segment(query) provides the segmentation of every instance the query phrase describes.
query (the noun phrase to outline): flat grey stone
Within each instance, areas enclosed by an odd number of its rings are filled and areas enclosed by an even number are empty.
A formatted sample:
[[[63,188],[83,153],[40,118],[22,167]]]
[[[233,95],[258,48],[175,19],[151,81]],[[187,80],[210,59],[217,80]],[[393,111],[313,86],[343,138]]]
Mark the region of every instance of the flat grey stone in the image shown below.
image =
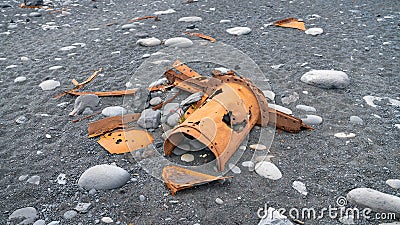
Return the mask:
[[[76,98],[73,111],[68,115],[73,116],[80,114],[88,107],[92,109],[96,107],[99,104],[100,100],[98,96],[93,94],[89,94],[87,95],[83,95],[79,96]]]
[[[202,21],[202,18],[200,17],[195,16],[191,16],[189,17],[182,17],[177,21],[180,22],[197,22]]]
[[[164,45],[168,47],[178,47],[182,48],[191,46],[193,43],[190,39],[183,37],[174,37],[176,38],[172,38],[165,40]]]
[[[364,122],[363,121],[360,117],[356,116],[350,116],[350,120],[349,118],[351,124],[363,125]]]
[[[228,33],[236,36],[249,34],[251,31],[252,30],[248,27],[233,27],[235,28],[230,28],[225,31],[228,32]]]
[[[400,189],[400,179],[388,179],[386,182],[386,184],[395,189]]]
[[[159,39],[153,37],[149,38],[139,39],[136,43],[139,45],[147,47],[151,47],[156,46],[161,44],[161,41]]]
[[[88,203],[80,202],[76,205],[75,210],[81,213],[86,213],[88,212],[91,205],[91,203]]]
[[[127,114],[127,110],[124,108],[120,106],[110,106],[112,107],[107,107],[102,110],[102,115],[110,117],[112,116],[116,116],[120,115]]]
[[[237,166],[235,164],[229,163],[228,166],[231,171],[235,174],[240,174],[241,173],[241,169]]]
[[[181,107],[187,105],[189,105],[198,101],[203,97],[204,93],[202,92],[196,92],[198,93],[194,93],[189,96],[185,99],[181,101],[180,105]]]
[[[218,198],[216,198],[215,201],[217,204],[222,205],[224,202],[222,199]]]
[[[173,9],[167,9],[169,10],[159,11],[154,12],[154,15],[164,15],[171,14],[177,12]]]
[[[321,28],[310,28],[306,30],[305,33],[310,35],[315,36],[323,33],[323,29]]]
[[[20,76],[14,79],[15,84],[16,83],[18,83],[23,82],[27,80],[27,78],[23,76]]]
[[[143,202],[147,199],[146,198],[144,195],[140,195],[139,198],[140,201]]]
[[[151,104],[149,105],[155,106],[159,104],[163,101],[161,98],[162,97],[155,97],[151,99],[149,103]]]
[[[40,176],[36,175],[35,175],[31,177],[27,180],[27,182],[32,184],[39,185],[40,181]]]
[[[280,171],[273,163],[264,161],[261,161],[255,165],[255,169],[256,173],[263,177],[274,180],[277,180],[281,178],[282,176],[281,172]]]
[[[132,23],[128,23],[130,24],[125,24],[121,26],[121,28],[122,30],[134,28],[136,27],[136,25]]]
[[[26,208],[21,208],[16,210],[10,215],[8,219],[11,220],[17,220],[20,222],[17,224],[22,224],[20,225],[26,224],[30,224],[34,223],[35,219],[38,217],[36,208],[31,207],[24,207]]]
[[[32,224],[34,225],[46,225],[46,221],[44,220],[39,220],[35,221],[36,222]]]
[[[301,81],[303,82],[317,87],[329,89],[340,88],[338,89],[344,88],[348,86],[350,82],[350,80],[347,74],[341,71],[327,70],[313,70],[306,73],[301,77]]]
[[[51,222],[46,225],[59,225],[60,223],[60,221],[51,221]]]
[[[316,112],[316,109],[314,107],[305,105],[296,105],[296,109],[297,109],[307,112]]]
[[[27,15],[30,17],[40,17],[43,15],[39,12],[32,12]]]
[[[68,210],[70,211],[66,211],[63,215],[63,218],[67,220],[74,218],[77,214],[77,211],[73,210]]]
[[[53,79],[44,81],[41,83],[39,85],[40,88],[45,91],[52,90],[60,86],[60,82],[59,81],[51,80]]]
[[[179,113],[175,113],[173,114],[168,116],[166,120],[167,125],[172,127],[176,127],[174,126],[178,125],[179,121],[180,121],[181,115],[177,114]]]
[[[28,120],[28,118],[24,116],[19,116],[16,120],[15,122],[19,124],[23,124],[27,122]]]
[[[393,213],[400,214],[400,197],[395,196],[380,192],[376,190],[368,188],[357,188],[350,191],[347,195],[347,201],[351,202],[360,206],[369,208],[375,212],[388,212]]]
[[[154,110],[150,108],[151,109],[147,109],[142,112],[140,117],[137,122],[142,128],[148,128],[146,129],[153,128],[158,128],[158,127],[160,123],[161,114],[160,110]]]
[[[118,188],[122,186],[128,181],[130,177],[129,173],[125,170],[119,167],[111,165],[103,164],[101,165],[97,165],[92,167],[88,169],[83,173],[79,179],[78,184],[81,187],[88,190],[94,189],[98,190],[102,190],[113,189]]]
[[[308,125],[317,125],[321,124],[323,120],[322,117],[315,115],[306,115],[306,118],[301,118],[304,123]]]

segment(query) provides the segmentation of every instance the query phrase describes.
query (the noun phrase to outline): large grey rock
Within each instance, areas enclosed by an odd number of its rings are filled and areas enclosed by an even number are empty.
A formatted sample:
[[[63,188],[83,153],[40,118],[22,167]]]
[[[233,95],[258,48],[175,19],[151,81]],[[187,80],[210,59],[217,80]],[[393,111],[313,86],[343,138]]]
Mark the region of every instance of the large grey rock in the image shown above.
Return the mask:
[[[100,100],[98,96],[93,94],[89,94],[87,95],[83,95],[79,96],[76,98],[73,111],[68,115],[73,116],[80,114],[88,107],[92,109],[96,107],[99,103]]]
[[[142,46],[149,47],[156,46],[161,44],[161,41],[159,39],[152,37],[150,38],[139,39],[136,43],[137,43],[137,44]]]
[[[160,110],[154,110],[150,108],[151,109],[147,109],[142,112],[140,117],[137,122],[142,128],[148,128],[146,129],[153,128],[158,128],[159,124],[160,124],[161,114]]]
[[[88,190],[94,189],[101,190],[114,189],[122,186],[128,181],[130,177],[129,173],[125,170],[119,167],[112,165],[103,164],[101,165],[97,165],[92,167],[88,169],[83,173],[79,179],[78,184],[81,187]]]
[[[350,80],[347,74],[341,71],[327,70],[313,70],[306,73],[301,77],[301,81],[308,84],[322,88],[330,89],[337,88],[344,88],[348,86],[350,82]]]
[[[400,216],[400,197],[395,196],[380,192],[376,190],[368,188],[357,188],[350,191],[347,195],[347,201],[351,202],[360,206],[369,208],[375,212],[382,212],[395,213]]]
[[[168,47],[178,47],[182,48],[191,46],[193,43],[190,39],[183,37],[174,37],[176,38],[172,38],[165,40],[164,45]]]
[[[12,221],[18,221],[18,224],[22,225],[27,224],[33,224],[36,218],[38,217],[36,208],[30,207],[24,207],[26,208],[21,208],[16,210],[10,215],[8,219]]]

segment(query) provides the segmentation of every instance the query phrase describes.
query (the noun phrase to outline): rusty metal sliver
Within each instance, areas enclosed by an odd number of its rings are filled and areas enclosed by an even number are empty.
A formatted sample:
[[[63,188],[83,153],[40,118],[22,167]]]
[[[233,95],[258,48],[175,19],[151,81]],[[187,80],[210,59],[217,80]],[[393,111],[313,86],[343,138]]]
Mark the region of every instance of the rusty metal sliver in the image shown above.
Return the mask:
[[[306,29],[304,22],[294,18],[287,18],[285,19],[284,19],[274,22],[275,27],[276,26],[288,28],[293,28],[305,31]]]
[[[119,154],[126,153],[143,148],[147,146],[153,142],[153,138],[147,131],[141,130],[135,130],[118,130],[107,133],[101,136],[98,143],[109,152],[113,154]]]
[[[274,109],[270,108],[269,109],[269,117],[271,118],[269,123],[272,125],[276,126],[277,129],[292,133],[297,133],[301,131],[302,130],[311,130],[315,129],[303,123],[301,119],[294,117],[290,115]]]
[[[177,166],[165,166],[162,172],[162,176],[165,183],[167,187],[171,190],[171,194],[174,195],[177,191],[189,188],[207,183],[214,181],[227,179],[232,177],[219,177],[206,174],[194,171]]]
[[[89,123],[88,128],[88,137],[90,138],[98,136],[116,129],[120,129],[124,128],[125,125],[131,122],[136,121],[138,120],[141,114],[137,113],[138,114],[129,114],[122,116],[115,116],[109,117],[95,121],[96,122]]]

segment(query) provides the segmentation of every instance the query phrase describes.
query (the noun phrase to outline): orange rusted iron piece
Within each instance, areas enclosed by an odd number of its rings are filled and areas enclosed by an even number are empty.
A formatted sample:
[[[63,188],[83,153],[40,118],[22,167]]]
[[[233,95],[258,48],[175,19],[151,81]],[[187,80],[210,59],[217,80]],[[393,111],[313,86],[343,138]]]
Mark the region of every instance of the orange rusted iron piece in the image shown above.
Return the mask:
[[[171,190],[171,195],[175,195],[177,191],[178,191],[207,183],[214,181],[228,179],[232,177],[219,177],[206,174],[194,171],[177,166],[165,166],[162,172],[162,176],[165,183],[167,187]]]
[[[305,23],[302,21],[297,20],[299,19],[291,18],[288,18],[284,19],[274,22],[275,27],[276,26],[289,28],[293,28],[305,31],[306,30]]]
[[[191,36],[195,36],[209,41],[213,43],[216,42],[216,39],[210,36],[205,35],[201,33],[196,33],[184,32],[184,34]]]
[[[287,131],[285,132],[295,133],[299,132],[302,130],[313,130],[313,128],[303,123],[301,119],[297,118],[285,113],[276,110],[271,108],[268,109],[270,118],[270,124],[276,126],[277,129]]]
[[[131,129],[133,130],[118,130],[107,133],[101,136],[98,143],[110,153],[115,154],[119,154],[126,153],[146,147],[153,142],[153,138],[147,131],[141,130],[137,130]]]
[[[21,8],[42,8],[42,5],[27,5],[23,3],[22,3],[18,6]]]
[[[140,113],[135,113],[137,114],[129,114],[122,116],[116,116],[108,117],[88,124],[88,137],[90,138],[98,136],[116,129],[120,129],[125,128],[126,125],[131,122],[136,121],[140,118]]]
[[[135,88],[136,89],[120,90],[113,91],[97,92],[82,92],[72,91],[68,91],[65,93],[70,95],[77,96],[83,95],[92,94],[96,95],[100,97],[110,97],[117,96],[134,95],[132,94],[136,93],[137,89]]]
[[[127,21],[132,22],[134,22],[147,19],[154,19],[156,21],[160,21],[160,20],[158,16],[143,16],[145,17],[141,17],[130,20]]]
[[[100,68],[96,71],[94,71],[94,72],[89,78],[84,81],[80,83],[79,83],[74,79],[73,78],[72,82],[75,86],[75,87],[68,91],[64,91],[64,93],[62,93],[54,97],[54,98],[58,98],[63,96],[69,93],[70,92],[75,92],[75,91],[80,89],[84,87],[86,84],[90,83],[93,79],[97,77],[98,75],[102,70],[102,68]]]

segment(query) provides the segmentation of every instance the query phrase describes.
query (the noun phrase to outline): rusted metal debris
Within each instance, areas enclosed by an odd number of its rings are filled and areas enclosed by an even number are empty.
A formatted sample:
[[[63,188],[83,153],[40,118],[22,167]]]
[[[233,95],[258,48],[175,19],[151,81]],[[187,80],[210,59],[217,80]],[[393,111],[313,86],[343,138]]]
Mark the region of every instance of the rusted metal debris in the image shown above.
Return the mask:
[[[258,89],[250,80],[242,78],[236,75],[231,71],[226,74],[221,74],[215,71],[213,78],[209,79],[200,75],[179,61],[177,61],[172,65],[176,71],[172,69],[168,70],[165,74],[170,83],[172,83],[178,88],[193,93],[201,91],[205,93],[201,101],[185,113],[185,121],[172,129],[164,143],[164,152],[166,156],[171,155],[174,148],[188,136],[201,142],[207,146],[214,154],[218,162],[218,169],[222,171],[226,163],[234,153],[255,124],[265,126],[273,121],[268,117],[273,116],[277,119],[275,125],[280,129],[291,132],[297,132],[303,129],[313,129],[306,125],[299,119],[278,111],[273,111],[268,108],[268,103],[261,90]]]
[[[147,131],[131,129],[132,130],[116,130],[102,135],[98,141],[99,144],[109,152],[113,154],[119,154],[126,153],[146,147],[153,142],[153,138]]]
[[[154,19],[154,21],[160,21],[159,17],[157,16],[143,16],[145,17],[141,17],[130,20],[127,21],[132,22],[134,22],[142,20],[150,19]]]
[[[202,173],[187,169],[177,166],[165,166],[162,172],[162,176],[165,183],[170,190],[172,195],[175,195],[177,191],[178,191],[207,183],[214,181],[228,179],[232,177],[218,177]]]
[[[275,27],[276,26],[289,28],[293,28],[298,29],[304,31],[306,30],[305,23],[302,21],[297,20],[299,19],[291,18],[287,18],[285,19],[279,20],[274,22]]]
[[[138,120],[140,116],[140,112],[135,114],[129,114],[121,116],[115,116],[109,117],[95,121],[96,122],[89,123],[88,128],[88,137],[90,138],[94,137],[99,136],[108,132],[112,131],[116,129],[120,129],[124,128],[130,123]]]
[[[84,81],[80,83],[73,79],[72,82],[75,86],[75,87],[68,91],[63,91],[65,92],[53,97],[57,99],[69,93],[70,92],[75,92],[75,91],[80,89],[84,87],[86,84],[90,83],[93,79],[97,77],[98,75],[102,70],[102,68],[97,69],[99,70],[94,71],[94,72],[89,78]]]
[[[184,34],[191,36],[195,36],[209,41],[213,43],[216,42],[216,39],[210,36],[202,34],[203,33],[196,33],[184,32]]]
[[[113,97],[118,96],[131,95],[137,92],[137,88],[134,89],[122,90],[111,91],[99,92],[84,92],[70,91],[66,91],[65,93],[70,95],[75,96],[85,95],[92,94],[96,95],[100,97]]]

